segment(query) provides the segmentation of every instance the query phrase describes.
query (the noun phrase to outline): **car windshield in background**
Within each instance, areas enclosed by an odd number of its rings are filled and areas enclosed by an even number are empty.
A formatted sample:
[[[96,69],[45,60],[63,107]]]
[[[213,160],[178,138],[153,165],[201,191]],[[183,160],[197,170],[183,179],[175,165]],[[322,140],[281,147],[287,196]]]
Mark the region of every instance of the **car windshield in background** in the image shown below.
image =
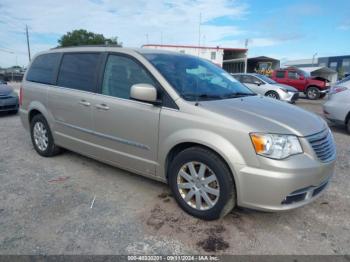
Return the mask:
[[[205,60],[190,56],[174,54],[151,54],[143,54],[158,70],[185,100],[193,101],[198,100],[211,100],[231,98],[255,95],[247,88],[232,77],[232,76],[222,69],[210,62]]]
[[[269,84],[276,84],[277,82],[268,77],[264,75],[258,75],[259,78],[264,81],[268,83]]]

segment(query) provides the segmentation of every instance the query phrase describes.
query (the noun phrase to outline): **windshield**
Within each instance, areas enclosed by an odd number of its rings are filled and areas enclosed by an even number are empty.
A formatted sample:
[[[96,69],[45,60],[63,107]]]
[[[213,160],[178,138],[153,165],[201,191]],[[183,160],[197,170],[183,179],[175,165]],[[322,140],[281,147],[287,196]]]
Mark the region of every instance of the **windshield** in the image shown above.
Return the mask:
[[[255,75],[258,77],[262,80],[268,83],[269,84],[276,84],[277,82],[268,77],[264,75]]]
[[[228,73],[211,62],[196,57],[174,54],[143,54],[149,60],[184,99],[192,101],[199,100],[221,99],[239,97],[243,96],[254,95],[250,90],[236,80]]]

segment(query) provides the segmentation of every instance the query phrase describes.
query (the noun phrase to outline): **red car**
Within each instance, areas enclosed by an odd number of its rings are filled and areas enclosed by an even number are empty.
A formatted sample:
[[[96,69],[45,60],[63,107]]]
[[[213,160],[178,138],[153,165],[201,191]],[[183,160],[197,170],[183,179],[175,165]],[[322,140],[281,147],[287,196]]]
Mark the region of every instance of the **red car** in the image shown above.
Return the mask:
[[[304,92],[309,99],[314,100],[324,97],[329,90],[329,80],[319,77],[312,77],[307,73],[301,70],[288,68],[286,69],[282,69],[274,70],[271,77],[274,80],[279,83],[284,84],[295,87],[297,89],[301,92]]]

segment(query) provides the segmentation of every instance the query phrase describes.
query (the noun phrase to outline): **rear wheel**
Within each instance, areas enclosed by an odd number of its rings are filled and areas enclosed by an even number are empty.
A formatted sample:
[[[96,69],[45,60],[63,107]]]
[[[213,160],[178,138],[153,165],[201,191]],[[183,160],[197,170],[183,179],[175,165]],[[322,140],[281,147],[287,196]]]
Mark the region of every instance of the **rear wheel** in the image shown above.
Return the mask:
[[[265,96],[275,99],[279,100],[280,98],[278,93],[274,91],[268,91],[265,95]]]
[[[311,86],[313,87],[309,87],[306,92],[307,98],[311,100],[316,100],[320,98],[320,90],[319,92],[318,88]]]
[[[350,135],[350,117],[347,122],[347,131]]]
[[[31,137],[33,145],[37,153],[45,157],[50,157],[56,155],[61,151],[59,147],[55,145],[50,128],[44,116],[40,114],[36,114],[31,121]]]
[[[199,147],[192,147],[180,152],[174,159],[170,165],[169,172],[169,184],[175,198],[178,203],[185,211],[193,216],[206,220],[213,220],[224,216],[231,211],[234,206],[236,201],[235,194],[235,186],[230,172],[227,166],[219,156],[210,150]]]

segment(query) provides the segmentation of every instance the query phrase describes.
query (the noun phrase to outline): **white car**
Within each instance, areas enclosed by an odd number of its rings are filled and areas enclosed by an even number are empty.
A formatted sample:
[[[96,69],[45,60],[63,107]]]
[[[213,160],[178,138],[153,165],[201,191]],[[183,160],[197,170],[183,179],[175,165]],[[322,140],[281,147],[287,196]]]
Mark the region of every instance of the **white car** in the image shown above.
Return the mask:
[[[242,73],[238,74],[232,74],[232,76],[245,85],[254,92],[258,94],[266,96],[291,103],[295,103],[295,101],[299,98],[299,94],[298,90],[293,87],[286,85],[277,83],[277,82],[264,75],[257,74],[253,73],[249,73],[245,74]]]
[[[336,83],[336,85],[348,88],[350,88],[350,76],[348,76],[344,78]]]
[[[328,97],[328,101],[323,105],[323,111],[326,118],[331,122],[338,124],[344,125],[344,123],[347,128],[347,130],[350,134],[350,88],[338,86],[332,88],[330,92]]]

